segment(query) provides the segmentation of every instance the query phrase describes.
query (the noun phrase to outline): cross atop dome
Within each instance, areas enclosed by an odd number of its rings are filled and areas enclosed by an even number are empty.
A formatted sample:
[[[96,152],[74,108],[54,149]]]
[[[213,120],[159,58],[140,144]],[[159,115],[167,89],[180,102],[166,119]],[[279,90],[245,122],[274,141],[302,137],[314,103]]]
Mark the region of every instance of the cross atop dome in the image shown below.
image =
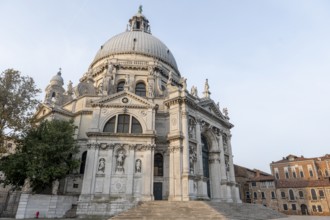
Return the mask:
[[[142,14],[142,5],[140,5],[138,11],[138,13],[132,17],[129,21],[129,31],[142,31],[151,34],[149,23],[148,19]]]

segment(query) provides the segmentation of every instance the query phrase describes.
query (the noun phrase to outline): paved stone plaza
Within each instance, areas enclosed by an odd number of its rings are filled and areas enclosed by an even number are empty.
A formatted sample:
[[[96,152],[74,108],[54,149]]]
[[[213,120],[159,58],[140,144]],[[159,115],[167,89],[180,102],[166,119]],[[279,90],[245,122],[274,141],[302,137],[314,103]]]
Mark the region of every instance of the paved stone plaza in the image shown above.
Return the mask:
[[[328,220],[330,219],[330,216],[290,216],[287,218],[281,218],[277,220]],[[79,220],[104,220],[108,218],[95,217],[97,218],[79,218]],[[46,219],[49,220],[74,220],[71,218],[63,219],[55,218],[53,219]],[[0,218],[0,220],[12,220],[15,218]],[[28,220],[36,220],[34,219],[25,219]],[[42,219],[44,218],[39,218]],[[276,220],[278,219],[274,219]]]

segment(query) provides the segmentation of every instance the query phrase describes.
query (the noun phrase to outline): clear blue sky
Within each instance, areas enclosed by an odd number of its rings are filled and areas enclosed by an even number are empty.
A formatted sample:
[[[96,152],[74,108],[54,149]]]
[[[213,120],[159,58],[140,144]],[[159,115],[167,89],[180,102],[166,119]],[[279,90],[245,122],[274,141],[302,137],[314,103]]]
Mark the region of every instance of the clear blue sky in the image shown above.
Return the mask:
[[[330,85],[330,1],[278,0],[263,0],[237,1],[215,0],[211,1],[173,0],[160,1],[150,0],[133,1],[125,0],[118,1],[66,0],[32,0],[26,1],[0,0],[0,72],[10,67],[19,70],[24,74],[34,77],[37,85],[44,90],[52,77],[61,66],[65,85],[70,80],[76,84],[88,67],[100,46],[111,37],[124,31],[130,17],[136,13],[139,5],[143,4],[143,12],[150,22],[152,34],[164,42],[172,51],[178,64],[181,75],[188,78],[188,86],[197,85],[201,94],[205,78],[209,79],[211,97],[223,107],[228,107],[231,121],[235,126],[232,130],[232,144],[235,163],[250,168],[256,168],[269,172],[269,163],[291,154],[315,157],[330,153]]]

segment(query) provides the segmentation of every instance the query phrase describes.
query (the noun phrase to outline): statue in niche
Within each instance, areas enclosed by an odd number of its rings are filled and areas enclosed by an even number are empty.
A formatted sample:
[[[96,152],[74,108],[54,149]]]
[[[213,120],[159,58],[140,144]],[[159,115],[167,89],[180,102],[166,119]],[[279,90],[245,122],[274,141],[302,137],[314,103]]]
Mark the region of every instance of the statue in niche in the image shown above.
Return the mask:
[[[97,174],[104,174],[105,170],[105,159],[104,158],[100,158],[99,161]]]
[[[137,159],[135,163],[135,173],[141,173],[142,167],[142,163],[140,159]]]
[[[115,171],[119,173],[124,173],[124,162],[126,157],[125,153],[123,149],[119,149],[121,150],[118,150],[116,157],[116,167]]]
[[[128,85],[130,84],[130,77],[128,73],[126,76],[126,79],[125,84]]]
[[[98,85],[97,92],[98,94],[102,95],[103,93],[103,82],[102,82]]]
[[[154,96],[154,90],[153,92],[154,88],[153,90],[154,87],[152,82],[149,82],[148,85],[148,97],[153,98]]]
[[[189,120],[188,130],[189,138],[195,138],[195,123],[193,119],[191,117]]]
[[[170,70],[168,79],[167,84],[171,84],[173,80],[173,72],[171,71]]]
[[[197,156],[195,148],[193,146],[189,146],[189,160],[190,174],[194,174],[194,165],[197,159]]]
[[[112,75],[114,68],[113,64],[110,62],[108,64],[108,71],[107,71],[109,75]]]
[[[227,138],[224,134],[222,137],[223,143],[223,147],[225,152],[229,151],[228,150],[228,145]]]

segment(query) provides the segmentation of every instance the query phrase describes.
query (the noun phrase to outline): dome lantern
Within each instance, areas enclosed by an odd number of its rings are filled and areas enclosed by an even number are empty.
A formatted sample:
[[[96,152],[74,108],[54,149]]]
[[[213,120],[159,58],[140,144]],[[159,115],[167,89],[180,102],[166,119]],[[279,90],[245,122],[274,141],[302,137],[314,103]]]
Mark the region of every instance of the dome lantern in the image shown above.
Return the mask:
[[[133,31],[142,31],[146,33],[151,33],[148,19],[142,14],[142,5],[140,5],[139,8],[138,13],[132,17],[129,21],[129,25],[130,29],[128,30]]]

